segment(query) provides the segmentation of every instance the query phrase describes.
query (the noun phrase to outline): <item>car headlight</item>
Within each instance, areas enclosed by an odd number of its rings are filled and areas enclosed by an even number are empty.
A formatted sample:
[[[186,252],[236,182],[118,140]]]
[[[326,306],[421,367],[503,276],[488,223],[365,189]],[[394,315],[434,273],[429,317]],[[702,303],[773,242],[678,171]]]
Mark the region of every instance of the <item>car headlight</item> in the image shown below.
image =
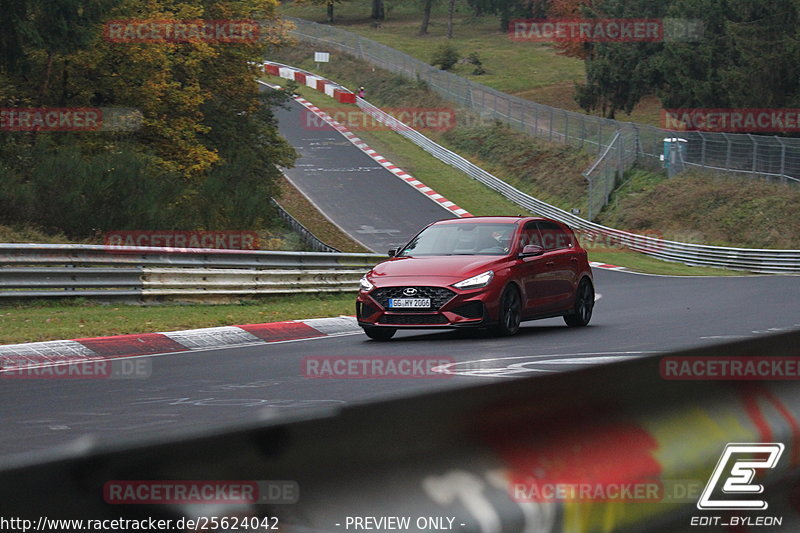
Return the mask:
[[[493,280],[494,272],[490,270],[459,282],[454,284],[452,286],[461,289],[472,289],[485,287]]]
[[[367,279],[367,275],[365,274],[360,280],[360,288],[359,286],[360,291],[367,292],[371,291],[374,287],[374,285]]]

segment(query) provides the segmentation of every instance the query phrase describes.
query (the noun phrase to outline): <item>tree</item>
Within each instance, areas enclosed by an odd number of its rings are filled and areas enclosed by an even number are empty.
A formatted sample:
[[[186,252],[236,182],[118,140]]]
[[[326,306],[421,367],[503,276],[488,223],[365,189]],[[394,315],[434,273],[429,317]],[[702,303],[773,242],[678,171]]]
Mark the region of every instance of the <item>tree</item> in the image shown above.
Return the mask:
[[[76,51],[87,48],[98,36],[91,29],[100,22],[101,18],[113,5],[113,0],[90,0],[79,2],[72,0],[53,0],[47,3],[35,0],[0,0],[0,9],[11,23],[0,38],[0,56],[11,73],[22,74],[30,71],[37,62],[31,52],[37,51],[45,56],[44,70],[38,77],[40,81],[38,88],[30,93],[39,95],[34,101],[42,106],[46,102],[42,100],[50,85],[55,62]]]
[[[371,18],[377,21],[385,20],[385,15],[384,0],[372,0],[372,11]]]
[[[655,46],[651,43],[595,43],[595,57],[586,63],[586,84],[576,86],[576,100],[581,107],[587,111],[600,111],[605,117],[614,119],[619,110],[630,113],[643,96],[654,93],[657,83],[659,72],[650,52]]]
[[[20,106],[95,107],[121,107],[137,109],[143,117],[140,130],[127,132],[110,131],[53,135],[0,132],[0,219],[9,222],[28,222],[47,227],[69,227],[69,234],[86,236],[96,230],[125,226],[126,221],[140,229],[198,225],[223,227],[248,226],[252,228],[265,221],[265,206],[280,174],[275,165],[291,166],[295,153],[279,136],[270,108],[280,96],[260,93],[254,81],[265,45],[286,41],[285,29],[277,23],[276,0],[197,0],[191,4],[164,0],[115,0],[101,5],[101,0],[15,0],[12,12],[23,24],[0,39],[0,91],[4,101]],[[231,43],[196,40],[180,43],[150,43],[118,42],[103,37],[103,20],[255,20],[264,21],[258,41]],[[55,207],[42,211],[44,201]]]
[[[799,78],[797,26],[800,16],[800,6],[795,2],[755,2],[751,0],[678,0],[672,7],[670,15],[704,20],[704,38],[696,42],[673,43],[666,47],[659,60],[664,80],[658,93],[665,107],[795,107],[799,103],[800,89],[796,83]]]
[[[447,39],[451,39],[453,36],[453,22],[455,7],[455,0],[449,0],[448,9]]]
[[[581,17],[584,10],[599,12],[596,0],[551,0],[547,12],[547,16],[553,18],[568,19],[572,19]],[[577,40],[565,40],[553,43],[553,48],[563,55],[586,60],[592,47]]]
[[[660,82],[659,56],[665,45],[661,42],[585,42],[586,52],[585,57],[586,83],[576,85],[576,100],[582,108],[588,111],[599,111],[608,118],[614,118],[619,110],[630,113],[643,96],[654,93]],[[582,16],[589,18],[664,18],[669,2],[652,2],[648,0],[598,0],[591,6],[581,5]]]
[[[431,15],[433,0],[423,0],[423,16],[421,26],[419,31],[419,35],[427,35]]]
[[[797,26],[800,21],[800,4],[796,2],[763,2],[755,0],[672,0],[654,3],[647,0],[594,0],[590,2],[579,2],[582,16],[684,19],[699,19],[705,24],[702,39],[656,43],[584,43],[583,55],[586,66],[586,84],[577,87],[577,100],[585,110],[598,110],[612,119],[619,110],[630,112],[643,96],[656,93],[665,108],[796,107],[800,102],[800,66],[796,59],[800,54]]]
[[[503,32],[507,31],[512,17],[530,18],[534,16],[534,8],[536,16],[541,17],[546,13],[542,10],[550,0],[469,0],[470,5],[472,6],[476,15],[486,13],[498,15],[500,23],[499,30]]]
[[[334,15],[334,10],[335,4],[340,3],[345,0],[300,0],[301,4],[303,2],[311,3],[317,5],[326,5],[326,21],[331,24],[334,23],[335,16]]]

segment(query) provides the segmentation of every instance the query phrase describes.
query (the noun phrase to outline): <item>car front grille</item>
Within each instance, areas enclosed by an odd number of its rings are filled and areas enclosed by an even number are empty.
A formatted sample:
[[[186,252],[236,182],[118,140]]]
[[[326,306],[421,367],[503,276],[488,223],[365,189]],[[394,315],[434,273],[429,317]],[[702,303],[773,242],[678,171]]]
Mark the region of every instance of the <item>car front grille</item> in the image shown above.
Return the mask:
[[[417,292],[412,296],[405,295],[403,290],[413,287],[403,286],[397,287],[384,287],[375,289],[370,295],[385,309],[390,310],[394,313],[418,313],[421,311],[437,311],[457,294],[453,291],[442,287],[422,287],[414,286]],[[390,298],[430,298],[432,307],[428,308],[390,309],[388,305]]]
[[[432,325],[447,324],[448,320],[445,316],[437,314],[386,314],[381,317],[380,322],[382,324],[401,325]]]

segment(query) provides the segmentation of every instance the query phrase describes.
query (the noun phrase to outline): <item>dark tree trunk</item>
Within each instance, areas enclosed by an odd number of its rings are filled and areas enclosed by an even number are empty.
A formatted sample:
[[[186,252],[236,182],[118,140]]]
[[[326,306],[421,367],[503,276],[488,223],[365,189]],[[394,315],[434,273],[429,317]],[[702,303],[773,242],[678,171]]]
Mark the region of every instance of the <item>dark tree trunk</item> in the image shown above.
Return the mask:
[[[426,35],[428,32],[428,27],[430,20],[432,5],[433,0],[425,0],[423,8],[423,17],[421,26],[419,32],[420,35]]]
[[[39,100],[41,105],[44,105],[45,98],[47,93],[49,89],[49,85],[51,76],[54,59],[54,53],[48,50],[47,59],[47,64],[44,79],[42,84],[40,88]]]
[[[447,34],[447,38],[450,39],[453,37],[453,20],[455,8],[455,0],[449,0],[448,11],[448,19]]]
[[[334,4],[333,0],[329,0],[327,4],[327,20],[330,24],[334,22]]]
[[[506,32],[509,31],[509,27],[511,16],[510,10],[506,6],[501,10],[500,17],[500,26],[499,30],[502,32]]]
[[[385,16],[384,1],[382,0],[372,0],[372,19],[377,20],[385,20]]]

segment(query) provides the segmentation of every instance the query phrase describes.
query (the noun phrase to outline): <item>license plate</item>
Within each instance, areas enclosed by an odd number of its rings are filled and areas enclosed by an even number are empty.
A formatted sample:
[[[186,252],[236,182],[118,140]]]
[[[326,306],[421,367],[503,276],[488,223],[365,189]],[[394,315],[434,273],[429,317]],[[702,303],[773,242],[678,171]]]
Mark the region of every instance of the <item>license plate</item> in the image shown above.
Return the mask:
[[[389,300],[389,308],[431,308],[431,300],[428,298],[423,299],[407,298],[393,298]]]

